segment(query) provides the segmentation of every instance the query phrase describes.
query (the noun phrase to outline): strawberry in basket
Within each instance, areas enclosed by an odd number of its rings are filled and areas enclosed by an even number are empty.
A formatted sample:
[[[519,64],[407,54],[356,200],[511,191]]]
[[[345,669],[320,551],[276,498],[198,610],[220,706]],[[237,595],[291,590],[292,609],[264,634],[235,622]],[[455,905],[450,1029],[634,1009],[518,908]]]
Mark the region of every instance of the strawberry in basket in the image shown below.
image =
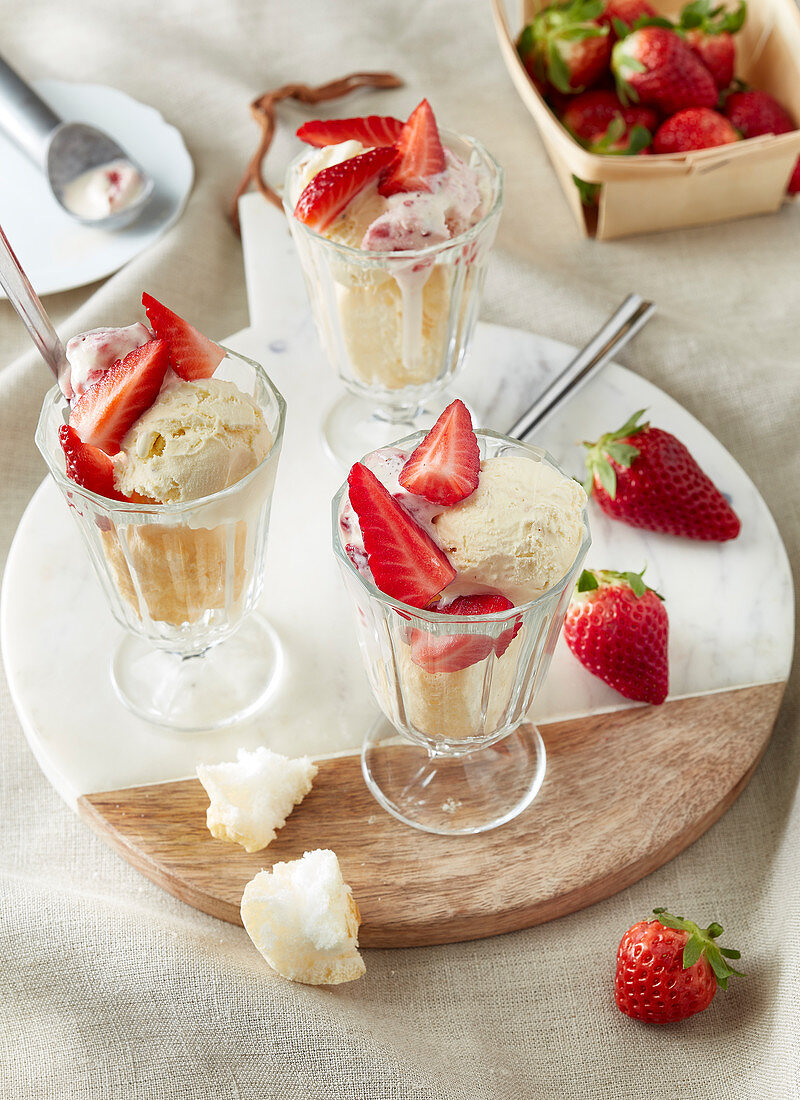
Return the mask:
[[[638,105],[625,105],[612,90],[596,89],[572,97],[561,115],[561,122],[585,148],[592,152],[603,153],[638,153],[648,145],[658,125],[659,117],[654,109]]]
[[[701,107],[683,109],[665,120],[654,136],[653,145],[653,153],[676,153],[718,146],[739,141],[741,135],[722,114],[709,108]]]
[[[653,109],[636,105],[625,105],[612,90],[597,89],[572,96],[560,116],[563,124],[581,145],[590,152],[601,155],[649,155],[653,132],[658,124],[658,114]],[[597,204],[601,185],[573,176],[583,204],[590,207]]]
[[[656,108],[666,116],[689,107],[714,107],[718,99],[718,88],[710,71],[678,33],[666,27],[652,25],[639,28],[617,42],[613,48],[611,66],[616,78],[618,93],[623,102],[635,102]]]
[[[657,11],[645,0],[606,0],[604,11],[598,18],[599,23],[609,25],[612,41],[617,39],[617,22],[624,24],[630,29],[640,24],[640,21],[647,21],[657,18]]]
[[[734,36],[743,26],[746,13],[746,2],[742,0],[734,11],[712,6],[711,0],[694,0],[682,9],[678,26],[690,47],[709,70],[719,90],[724,90],[732,84],[735,73],[736,49]]]
[[[772,96],[762,90],[750,89],[732,93],[725,98],[724,114],[745,139],[768,134],[778,135],[796,129],[795,122],[787,110]],[[800,192],[800,158],[795,167],[787,189],[790,195]]]
[[[549,85],[565,94],[578,92],[596,83],[608,70],[611,47],[609,26],[599,21],[604,9],[604,0],[567,0],[548,6],[538,13],[530,24],[524,28],[517,44],[519,55],[536,87],[542,92]]]

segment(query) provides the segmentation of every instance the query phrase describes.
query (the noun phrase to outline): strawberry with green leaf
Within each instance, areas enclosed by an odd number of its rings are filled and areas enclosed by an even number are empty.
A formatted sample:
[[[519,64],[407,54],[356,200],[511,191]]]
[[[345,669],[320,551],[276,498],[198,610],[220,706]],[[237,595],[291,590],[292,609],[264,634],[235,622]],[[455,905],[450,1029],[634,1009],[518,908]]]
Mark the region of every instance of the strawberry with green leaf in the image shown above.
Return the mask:
[[[647,0],[606,0],[602,14],[598,18],[598,22],[609,25],[612,41],[618,37],[617,28],[618,22],[624,25],[624,34],[635,26],[644,25],[648,22],[658,18],[656,11]]]
[[[613,91],[605,89],[594,89],[572,97],[561,114],[561,122],[583,146],[593,152],[605,154],[623,153],[636,154],[646,147],[658,125],[659,117],[656,111],[651,108],[635,105],[625,105]]]
[[[589,671],[627,698],[657,705],[663,703],[668,693],[668,617],[661,596],[643,583],[642,573],[586,569],[581,574],[567,612],[564,627],[565,641],[572,652]]]
[[[680,35],[668,27],[657,25],[639,27],[613,46],[611,65],[617,84],[617,92],[624,103],[636,102],[657,108],[666,116],[688,107],[715,107],[718,97],[718,90],[713,77],[705,65]]]
[[[624,156],[639,155],[651,155],[652,135],[650,130],[640,125],[635,125],[629,128],[620,117],[610,123],[604,134],[596,136],[594,140],[582,143],[587,150],[598,155],[620,155]],[[572,178],[579,192],[583,205],[590,207],[597,206],[602,184],[585,181],[573,173]]]
[[[608,70],[611,47],[609,27],[598,22],[604,8],[604,0],[566,0],[549,5],[537,14],[532,22],[525,27],[517,43],[518,52],[531,78],[540,89],[548,83],[564,94],[577,93],[597,82]]]
[[[732,10],[721,6],[714,6],[711,0],[693,0],[682,9],[678,28],[691,48],[711,73],[719,90],[727,89],[733,83],[736,61],[736,46],[734,36],[743,26],[746,15],[746,1],[741,0],[737,8]]]
[[[729,502],[699,466],[686,447],[671,433],[640,422],[645,410],[639,410],[618,430],[604,434],[596,442],[583,442],[588,449],[586,460],[589,476],[585,487],[606,514],[634,526],[678,536],[706,541],[724,541],[738,537],[741,523]]]
[[[729,960],[739,960],[739,950],[719,947],[716,942],[725,930],[715,921],[706,928],[700,928],[695,922],[674,916],[662,908],[655,908],[656,919],[638,921],[622,937],[617,954],[615,981],[615,1001],[621,1012],[635,1019],[659,1025],[683,1020],[707,1008],[715,996],[718,987],[726,991],[730,976],[744,976],[731,966]]]
[[[561,113],[561,122],[584,148],[598,155],[650,155],[653,132],[658,124],[658,114],[653,109],[637,105],[625,105],[613,91],[606,89],[594,89],[572,97]],[[580,194],[582,203],[589,207],[597,205],[602,184],[586,181],[573,174],[573,180]]]

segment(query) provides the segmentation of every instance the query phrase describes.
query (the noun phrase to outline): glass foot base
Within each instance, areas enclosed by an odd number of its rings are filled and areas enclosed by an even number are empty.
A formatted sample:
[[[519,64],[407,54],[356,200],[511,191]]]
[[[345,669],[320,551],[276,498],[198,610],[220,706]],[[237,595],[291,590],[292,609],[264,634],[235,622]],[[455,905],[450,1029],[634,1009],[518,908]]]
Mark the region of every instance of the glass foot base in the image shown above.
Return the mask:
[[[278,682],[282,663],[282,647],[273,628],[257,614],[250,614],[234,634],[198,656],[184,657],[155,648],[136,635],[128,634],[122,639],[112,658],[111,670],[112,682],[121,701],[134,714],[156,725],[187,732],[210,731],[227,726],[253,713],[263,705]]]
[[[368,787],[379,803],[399,820],[420,830],[443,835],[475,834],[495,828],[513,819],[530,805],[540,788],[545,774],[546,756],[544,744],[535,726],[526,724],[500,742],[459,757],[431,755],[426,749],[401,738],[385,718],[380,718],[368,731],[362,749],[362,771]]]
[[[420,406],[397,410],[391,414],[374,403],[351,394],[346,394],[333,405],[324,417],[322,425],[323,444],[328,454],[343,470],[347,470],[367,453],[418,431],[430,429],[446,406],[454,400],[455,395],[446,391],[436,393]]]

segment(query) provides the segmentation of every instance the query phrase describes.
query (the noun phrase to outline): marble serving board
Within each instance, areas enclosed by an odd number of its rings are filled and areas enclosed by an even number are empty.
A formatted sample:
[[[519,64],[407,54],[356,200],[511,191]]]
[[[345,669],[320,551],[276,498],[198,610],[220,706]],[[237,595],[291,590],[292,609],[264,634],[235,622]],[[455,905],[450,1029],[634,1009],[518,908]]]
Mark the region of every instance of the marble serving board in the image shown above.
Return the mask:
[[[48,478],[36,492],[18,528],[4,577],[0,623],[8,681],[26,736],[44,772],[62,796],[151,878],[204,910],[235,921],[242,886],[259,868],[313,846],[335,846],[364,914],[362,943],[381,944],[440,942],[521,927],[570,911],[619,889],[681,850],[723,813],[753,770],[768,739],[791,662],[794,597],[787,557],[772,517],[751,481],[713,436],[667,395],[630,371],[611,363],[549,420],[537,438],[571,474],[581,475],[583,448],[578,444],[620,424],[637,408],[683,440],[733,503],[743,522],[739,539],[723,545],[695,543],[634,530],[591,508],[593,544],[586,564],[626,570],[647,567],[646,580],[666,597],[670,620],[670,701],[662,708],[636,707],[586,672],[561,643],[531,716],[542,729],[551,765],[536,803],[516,823],[480,838],[445,838],[422,835],[389,818],[365,793],[355,754],[375,711],[330,545],[330,499],[344,476],[323,451],[320,422],[341,390],[317,343],[297,262],[283,217],[254,195],[241,203],[251,327],[226,343],[262,363],[288,402],[286,432],[273,509],[262,611],[279,633],[285,657],[279,683],[263,711],[235,727],[207,734],[170,734],[131,715],[115,697],[109,675],[110,655],[120,637],[63,500]],[[261,744],[290,755],[309,754],[324,761],[317,787],[269,849],[253,856],[211,839],[204,826],[205,796],[193,776],[196,763],[231,759],[239,747]],[[480,323],[458,389],[484,426],[504,431],[566,362],[573,349],[525,332]],[[664,761],[639,760],[641,796],[633,805],[618,764],[647,738],[662,748]],[[640,844],[598,844],[600,816],[613,820],[615,804],[646,839]],[[481,882],[485,867],[508,845],[511,851],[507,889],[489,896]],[[574,828],[548,831],[547,859],[533,866],[529,858],[546,821],[572,812]],[[400,886],[410,852],[420,867],[430,855],[432,874],[410,898]],[[690,765],[664,805],[663,768],[672,768],[680,744]],[[643,828],[648,817],[675,822],[671,831]]]

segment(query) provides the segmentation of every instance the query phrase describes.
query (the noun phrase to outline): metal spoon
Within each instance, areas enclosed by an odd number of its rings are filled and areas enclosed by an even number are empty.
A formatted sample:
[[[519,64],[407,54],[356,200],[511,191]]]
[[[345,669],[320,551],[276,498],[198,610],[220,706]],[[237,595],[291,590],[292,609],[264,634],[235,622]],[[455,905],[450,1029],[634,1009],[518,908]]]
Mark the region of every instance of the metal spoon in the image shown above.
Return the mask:
[[[644,325],[655,310],[655,304],[631,293],[606,323],[553,381],[530,408],[517,420],[506,434],[522,441],[536,428],[540,426],[568,397],[576,392],[608,362]]]
[[[62,381],[69,369],[64,347],[50,319],[19,262],[0,226],[0,285],[27,328],[37,348],[64,392]]]
[[[105,229],[119,229],[133,221],[141,212],[153,190],[153,179],[109,135],[97,128],[84,123],[63,121],[4,60],[0,57],[0,127],[46,176],[56,199],[69,216],[84,225]],[[65,195],[67,187],[86,172],[116,160],[124,160],[142,176],[142,188],[137,197],[121,210],[96,218],[82,216],[66,205]]]

